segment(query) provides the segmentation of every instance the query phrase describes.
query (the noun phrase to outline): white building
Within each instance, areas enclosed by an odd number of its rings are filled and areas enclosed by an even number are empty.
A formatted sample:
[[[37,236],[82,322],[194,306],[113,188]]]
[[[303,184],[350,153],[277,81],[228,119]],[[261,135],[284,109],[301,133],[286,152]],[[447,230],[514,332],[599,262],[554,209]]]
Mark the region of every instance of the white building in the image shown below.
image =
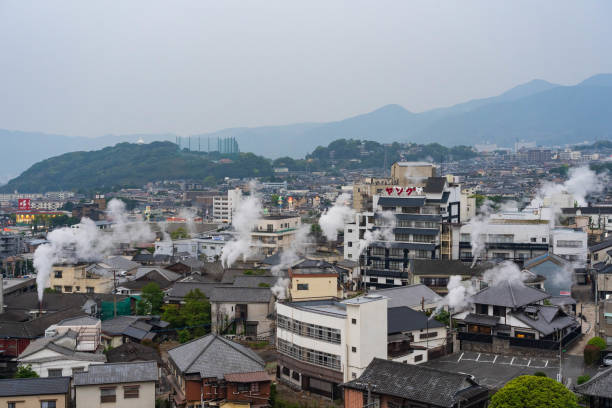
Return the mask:
[[[379,295],[368,295],[339,302],[334,300],[323,300],[281,303],[277,303],[277,350],[279,354],[279,362],[277,372],[278,379],[296,387],[333,398],[340,396],[338,385],[352,379],[358,378],[374,357],[387,359],[387,298]]]
[[[190,257],[197,258],[203,257],[209,262],[213,262],[220,257],[222,250],[226,243],[232,239],[232,234],[225,233],[206,236],[199,238],[188,239],[172,241],[160,241],[155,243],[155,255],[170,255],[181,253],[188,253]]]
[[[213,196],[213,223],[231,223],[233,215],[235,212],[239,202],[242,197],[242,190],[236,187],[236,189],[228,191],[226,196]]]
[[[272,255],[278,251],[289,247],[293,240],[297,231],[301,226],[301,220],[300,216],[287,214],[288,215],[271,215],[262,217],[258,219],[251,234],[252,247],[257,252],[266,256]]]
[[[588,248],[587,241],[587,233],[581,229],[563,228],[556,228],[551,231],[552,253],[572,262],[586,263]]]

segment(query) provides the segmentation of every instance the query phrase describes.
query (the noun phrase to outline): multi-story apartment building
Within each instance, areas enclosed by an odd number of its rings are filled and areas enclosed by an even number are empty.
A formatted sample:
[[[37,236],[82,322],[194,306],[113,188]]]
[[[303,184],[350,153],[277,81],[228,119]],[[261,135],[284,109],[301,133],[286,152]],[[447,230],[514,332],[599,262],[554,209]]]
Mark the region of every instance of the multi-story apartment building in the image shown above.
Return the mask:
[[[387,297],[372,294],[342,301],[332,300],[318,300],[295,302],[277,303],[277,329],[276,338],[279,357],[277,369],[277,378],[281,381],[297,388],[333,398],[340,397],[339,384],[357,378],[375,357],[387,359]]]
[[[0,231],[0,260],[10,256],[14,256],[23,252],[23,243],[22,236],[17,234],[8,233]]]
[[[291,214],[285,215],[274,215],[264,216],[259,219],[255,225],[251,235],[252,246],[255,251],[266,256],[272,255],[279,250],[290,246],[295,236],[296,231],[301,225],[301,220],[300,216]]]
[[[449,185],[446,177],[431,177],[417,182],[416,187],[402,187],[396,186],[386,187],[381,194],[375,194],[372,200],[374,211],[357,213],[354,222],[345,225],[344,236],[344,258],[360,262],[363,273],[363,282],[370,286],[385,287],[409,284],[408,267],[411,259],[452,259],[452,224],[457,225],[460,220],[460,185]]]
[[[50,277],[49,287],[59,292],[66,293],[110,293],[113,287],[113,279],[112,275],[107,276],[94,273],[92,268],[89,267],[90,264],[81,263],[77,264],[58,264],[53,266]]]
[[[233,215],[235,212],[242,195],[242,190],[238,188],[232,190],[228,190],[226,196],[213,196],[213,222],[218,223],[231,223]]]

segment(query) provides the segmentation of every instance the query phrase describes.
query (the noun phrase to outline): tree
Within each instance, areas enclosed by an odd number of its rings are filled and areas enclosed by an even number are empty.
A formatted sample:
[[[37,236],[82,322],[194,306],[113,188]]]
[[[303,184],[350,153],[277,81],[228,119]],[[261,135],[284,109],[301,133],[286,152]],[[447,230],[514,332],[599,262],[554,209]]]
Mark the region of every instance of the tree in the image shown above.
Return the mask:
[[[23,366],[19,366],[14,376],[14,378],[38,378],[39,376],[31,367],[31,365],[21,365]]]
[[[187,294],[184,298],[184,304],[179,307],[176,305],[164,305],[162,319],[168,322],[174,328],[188,330],[192,333],[193,337],[201,336],[207,333],[211,320],[211,308],[210,303],[204,294],[198,289],[194,289]],[[179,335],[182,330],[179,330]]]
[[[577,378],[577,384],[580,385],[590,380],[591,377],[588,375],[582,375],[578,377]]]
[[[174,240],[188,238],[189,238],[189,235],[187,231],[183,227],[179,227],[174,231],[170,233],[170,235],[173,241]]]
[[[185,329],[178,331],[178,339],[180,343],[184,343],[190,340],[191,338],[191,336],[189,330]]]
[[[150,314],[159,314],[161,310],[163,304],[164,294],[157,283],[151,282],[143,287],[141,297],[141,301],[149,302],[150,308]]]
[[[587,344],[589,345],[593,345],[597,347],[601,350],[605,350],[607,346],[606,342],[603,338],[595,336],[589,340]]]
[[[490,403],[489,408],[573,408],[578,407],[576,396],[562,384],[552,379],[545,377],[524,375],[516,378],[510,381],[494,394]]]

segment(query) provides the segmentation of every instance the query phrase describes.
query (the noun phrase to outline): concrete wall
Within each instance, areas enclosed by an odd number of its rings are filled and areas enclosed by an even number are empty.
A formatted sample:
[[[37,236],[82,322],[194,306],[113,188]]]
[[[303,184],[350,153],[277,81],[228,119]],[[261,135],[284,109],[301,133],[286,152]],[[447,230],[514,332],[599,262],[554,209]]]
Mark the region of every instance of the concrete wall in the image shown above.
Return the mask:
[[[76,398],[76,408],[82,407],[89,408],[101,407],[134,408],[150,408],[155,406],[155,382],[150,382],[146,383],[129,383],[102,385],[75,386]],[[116,386],[116,403],[100,403],[100,387]],[[124,399],[124,393],[123,386],[140,385],[139,398],[134,398]]]

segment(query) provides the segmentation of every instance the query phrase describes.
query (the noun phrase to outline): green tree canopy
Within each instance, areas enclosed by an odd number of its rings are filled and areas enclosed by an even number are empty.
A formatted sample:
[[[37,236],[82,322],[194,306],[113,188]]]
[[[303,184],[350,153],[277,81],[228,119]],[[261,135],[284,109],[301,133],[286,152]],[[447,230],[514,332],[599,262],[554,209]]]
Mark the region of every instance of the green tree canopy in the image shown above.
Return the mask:
[[[176,305],[164,305],[162,319],[170,323],[172,327],[177,329],[186,328],[191,332],[193,337],[198,337],[206,334],[208,327],[211,322],[211,308],[210,303],[204,294],[198,289],[194,289],[187,294],[184,299],[184,304],[179,307]]]
[[[577,397],[562,384],[552,379],[546,377],[525,375],[516,378],[510,381],[494,394],[490,403],[489,408],[573,408],[578,407],[577,402]]]
[[[603,338],[596,336],[589,340],[587,344],[589,345],[593,345],[597,347],[601,350],[605,350],[607,346],[606,342]]]
[[[14,376],[14,378],[38,378],[39,376],[31,367],[31,365],[23,365],[18,367],[16,372]]]
[[[142,315],[151,314],[156,314],[160,313],[163,302],[164,294],[157,283],[151,282],[143,287],[142,291],[141,298],[137,303],[137,313]]]

